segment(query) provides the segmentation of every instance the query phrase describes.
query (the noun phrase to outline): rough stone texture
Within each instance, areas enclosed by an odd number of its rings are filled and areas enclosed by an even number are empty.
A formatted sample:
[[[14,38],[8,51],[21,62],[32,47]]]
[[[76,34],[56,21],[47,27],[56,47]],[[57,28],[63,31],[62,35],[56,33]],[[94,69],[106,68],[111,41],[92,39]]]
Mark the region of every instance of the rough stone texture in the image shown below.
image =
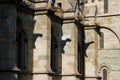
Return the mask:
[[[77,42],[76,44],[77,40],[77,36],[76,38],[77,34],[77,29],[75,25],[74,24],[75,23],[70,24],[64,24],[62,30],[63,28],[63,33],[62,40],[67,42],[65,44],[65,45],[63,49],[64,49],[64,53],[62,53],[62,70],[63,68],[62,73],[66,75],[75,74],[76,73],[76,69],[77,63],[76,65],[77,61],[76,63],[77,55]],[[67,41],[67,39],[70,39],[72,41]]]
[[[85,57],[86,61],[85,67],[86,65],[85,69],[86,73],[85,71],[87,77],[97,76],[96,75],[96,51],[95,47],[96,49],[95,43],[96,45],[95,38],[95,31],[93,30],[86,30],[85,34],[86,34],[85,48],[87,49],[85,49],[86,51],[85,50],[86,58]],[[93,42],[93,43],[92,44],[92,42]]]
[[[50,38],[51,34],[51,23],[48,17],[49,16],[43,15],[38,15],[34,17],[34,18],[36,22],[35,23],[33,34],[34,32],[34,34],[39,36],[39,37],[36,38],[34,43],[35,47],[34,45],[33,56],[33,72],[36,73],[47,73],[51,71],[50,62],[50,44],[51,36]],[[49,76],[45,75],[46,77],[40,75],[36,75],[34,75],[33,78],[33,80],[39,80],[39,77],[40,76],[44,79],[45,77],[45,80],[49,80],[46,78]],[[42,37],[40,37],[39,35],[42,34]],[[36,77],[37,76],[38,76],[38,78]]]
[[[40,80],[38,79],[45,80],[51,80],[51,79],[48,75],[44,74],[46,75],[42,74],[40,75],[35,74],[37,75],[33,75],[33,80]]]
[[[86,12],[86,17],[89,17],[86,19],[90,20],[88,21],[89,23],[87,24],[92,25],[96,24],[95,23],[102,27],[104,28],[100,29],[100,31],[104,33],[104,48],[102,49],[100,49],[100,45],[98,44],[100,44],[99,39],[100,37],[97,32],[95,33],[94,33],[90,30],[94,30],[95,32],[95,29],[87,30],[86,30],[86,40],[90,39],[91,40],[95,40],[96,46],[97,47],[91,47],[94,43],[89,46],[87,52],[88,50],[87,54],[90,54],[89,50],[91,50],[91,48],[96,50],[95,55],[97,56],[93,56],[90,58],[89,57],[92,55],[88,56],[88,59],[86,58],[86,75],[91,76],[89,75],[94,74],[97,76],[101,76],[101,78],[103,74],[102,73],[102,69],[107,69],[108,73],[108,80],[120,80],[119,76],[118,78],[119,73],[120,75],[119,70],[120,72],[119,67],[120,61],[118,60],[120,57],[119,52],[120,54],[120,44],[119,46],[120,42],[119,40],[120,38],[120,32],[117,30],[120,30],[119,21],[120,17],[116,14],[119,14],[119,11],[117,7],[119,7],[119,1],[116,0],[116,1],[109,0],[109,4],[108,2],[109,7],[107,8],[109,8],[108,13],[105,14],[104,11],[104,5],[103,1],[96,2],[97,7],[98,6],[98,8],[97,12],[96,17],[91,17],[94,16],[93,13],[90,13],[91,8],[88,9],[90,9],[87,14]],[[90,68],[89,66],[88,68],[88,64],[90,66],[89,64],[93,62],[94,61],[87,60],[89,59],[94,59],[94,60],[96,63],[97,64],[92,64]],[[88,3],[87,5],[86,3],[86,9],[91,6],[92,7],[93,5]],[[96,36],[96,39],[92,38],[92,34],[98,34],[93,36]],[[91,69],[91,68],[95,68],[93,67],[92,66],[96,66],[95,70]],[[90,72],[90,74],[88,74],[90,70],[94,70]],[[114,10],[112,6],[114,5]],[[112,16],[112,15],[116,15],[117,16]],[[102,6],[99,6],[97,5],[101,5]],[[94,7],[93,10],[95,10]],[[92,20],[95,19],[94,21]],[[89,33],[87,33],[88,32],[89,30]],[[92,78],[91,80],[93,80]]]
[[[63,75],[62,80],[79,80],[77,79],[76,78],[75,76],[71,76],[65,77]]]
[[[55,4],[51,7],[46,1],[39,1],[34,3],[30,2],[30,4],[24,2],[19,4],[20,9],[19,10],[18,5],[10,3],[5,3],[0,5],[0,80],[84,80],[84,79],[80,79],[81,75],[84,75],[84,73],[80,73],[78,66],[79,67],[84,66],[84,65],[79,66],[78,57],[79,50],[78,42],[80,42],[78,36],[78,27],[85,26],[85,53],[81,53],[86,55],[84,55],[85,59],[85,80],[97,80],[98,76],[103,77],[103,69],[107,69],[107,76],[108,80],[120,80],[119,76],[120,74],[120,37],[120,15],[119,17],[120,12],[119,8],[120,0],[108,0],[108,13],[104,13],[104,0],[97,0],[93,1],[89,0],[85,3],[83,15],[81,15],[85,17],[82,24],[80,17],[82,16],[75,15],[74,9],[75,9],[76,0],[55,0]],[[19,18],[21,20],[21,25],[19,27],[22,27],[26,34],[25,35],[28,40],[27,43],[28,44],[26,52],[28,52],[21,59],[25,60],[25,65],[26,69],[17,69],[18,65],[17,60],[17,49],[16,40],[17,36],[16,32],[20,23],[17,19]],[[100,31],[104,34],[103,42],[104,40],[104,47],[100,49]],[[57,13],[61,13],[60,17]],[[16,8],[17,5],[17,10]],[[32,14],[31,12],[32,9]],[[75,24],[78,23],[80,24]]]
[[[34,32],[33,30],[34,34],[39,34],[37,35],[41,34],[44,36],[41,37],[37,37],[34,43],[35,45],[35,47],[33,53],[33,72],[44,72],[42,73],[47,72],[47,66],[50,66],[48,62],[51,60],[49,60],[50,58],[50,40],[49,42],[50,38],[50,33],[51,35],[50,30],[51,27],[50,24],[52,22],[48,21],[48,17],[45,15],[37,15],[39,16],[35,16],[35,18],[34,18],[36,22],[35,23]]]

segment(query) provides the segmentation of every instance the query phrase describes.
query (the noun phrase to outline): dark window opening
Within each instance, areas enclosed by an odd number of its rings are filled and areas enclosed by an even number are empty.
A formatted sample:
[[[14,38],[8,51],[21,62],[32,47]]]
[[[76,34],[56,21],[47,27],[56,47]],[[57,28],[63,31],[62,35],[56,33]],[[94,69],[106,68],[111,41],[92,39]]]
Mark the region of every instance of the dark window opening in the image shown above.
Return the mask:
[[[107,69],[103,69],[103,80],[107,80]]]
[[[99,44],[100,42],[99,46],[100,44],[100,49],[103,49],[104,47],[104,33],[102,32],[100,32],[100,39]]]
[[[104,13],[108,13],[108,0],[104,0]]]

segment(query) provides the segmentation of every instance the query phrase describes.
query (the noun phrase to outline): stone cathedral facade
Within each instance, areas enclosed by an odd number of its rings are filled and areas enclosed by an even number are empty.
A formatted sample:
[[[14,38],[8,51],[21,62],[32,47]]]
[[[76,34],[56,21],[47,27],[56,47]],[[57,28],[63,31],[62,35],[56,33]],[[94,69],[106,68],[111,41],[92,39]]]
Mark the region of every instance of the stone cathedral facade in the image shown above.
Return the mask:
[[[120,80],[120,0],[0,0],[0,80]]]

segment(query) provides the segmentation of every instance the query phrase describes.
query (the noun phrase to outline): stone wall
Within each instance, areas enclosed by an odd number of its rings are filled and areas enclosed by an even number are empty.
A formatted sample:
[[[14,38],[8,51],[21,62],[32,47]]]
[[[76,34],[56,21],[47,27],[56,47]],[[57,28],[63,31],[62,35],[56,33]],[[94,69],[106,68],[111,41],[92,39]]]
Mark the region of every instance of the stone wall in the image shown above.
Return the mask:
[[[33,0],[29,1],[25,0],[20,3],[9,3],[5,3],[0,5],[0,80],[95,80],[99,78],[99,76],[103,78],[103,69],[107,70],[107,76],[108,80],[119,80],[120,68],[119,66],[120,62],[119,60],[120,56],[120,31],[119,33],[120,28],[119,23],[120,19],[119,12],[119,0],[111,1],[113,0],[108,0],[108,13],[104,13],[104,0],[88,0],[88,2],[84,2],[84,9],[83,14],[76,15],[75,10],[76,0],[56,0],[54,5],[52,5],[46,1],[42,0],[43,1]]]
[[[118,8],[117,8],[119,5],[119,1],[112,1],[108,0],[108,9],[109,7],[108,13],[104,13],[104,3],[103,1],[99,1],[95,3],[94,4],[97,5],[98,9],[96,10],[93,6],[93,3],[89,4],[90,3],[86,4],[86,10],[90,10],[86,13],[86,19],[89,20],[85,22],[88,24],[92,27],[86,28],[86,40],[96,41],[88,47],[87,54],[90,54],[92,53],[88,51],[94,51],[90,49],[95,49],[95,51],[96,52],[92,52],[93,56],[91,55],[90,55],[87,57],[86,58],[86,77],[91,75],[94,74],[96,75],[94,76],[99,76],[103,77],[102,69],[107,69],[108,72],[107,73],[108,75],[107,76],[109,80],[119,80],[118,74],[119,76],[119,71],[120,71],[118,66],[119,66],[120,61],[117,59],[120,58],[119,54],[120,52],[120,33],[117,31],[120,30],[119,21],[120,17],[118,16],[119,12]],[[104,35],[103,43],[104,47],[105,48],[100,48],[100,35],[99,30],[96,30],[100,27],[101,27],[100,30]],[[94,70],[90,72],[90,74],[89,75],[89,70]],[[91,67],[90,68],[90,63],[92,63]],[[97,10],[97,14],[95,14],[95,10],[96,12]],[[87,8],[89,7],[93,7],[93,8]],[[96,47],[92,45],[94,45],[95,43]],[[91,68],[95,68],[96,69],[91,69]],[[98,6],[98,4],[100,5],[102,6]],[[97,26],[95,25],[96,23],[97,25]],[[92,37],[94,36],[95,38]],[[93,59],[95,60],[90,60]],[[114,10],[113,8],[114,6]],[[93,78],[92,80],[94,80]],[[94,12],[91,12],[92,11]],[[96,67],[93,67],[94,66]]]

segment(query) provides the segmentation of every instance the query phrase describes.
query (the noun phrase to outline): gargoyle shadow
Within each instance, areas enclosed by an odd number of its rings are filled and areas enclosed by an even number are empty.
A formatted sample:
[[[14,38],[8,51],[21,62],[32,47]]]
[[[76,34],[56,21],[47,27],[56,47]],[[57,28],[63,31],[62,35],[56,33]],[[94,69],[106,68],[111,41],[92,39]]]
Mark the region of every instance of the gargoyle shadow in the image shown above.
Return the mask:
[[[88,57],[88,56],[86,52],[89,46],[93,43],[95,42],[93,41],[91,41],[87,43],[86,42],[84,48],[85,56]]]
[[[42,34],[33,34],[33,48],[36,48],[35,44],[36,40],[38,37],[42,37],[44,35]]]
[[[63,53],[65,53],[64,48],[67,42],[71,42],[71,39],[67,38],[66,40],[62,40],[61,43],[61,53],[65,54]]]
[[[95,29],[96,33],[100,36],[101,35],[100,28],[101,27],[96,27]]]

